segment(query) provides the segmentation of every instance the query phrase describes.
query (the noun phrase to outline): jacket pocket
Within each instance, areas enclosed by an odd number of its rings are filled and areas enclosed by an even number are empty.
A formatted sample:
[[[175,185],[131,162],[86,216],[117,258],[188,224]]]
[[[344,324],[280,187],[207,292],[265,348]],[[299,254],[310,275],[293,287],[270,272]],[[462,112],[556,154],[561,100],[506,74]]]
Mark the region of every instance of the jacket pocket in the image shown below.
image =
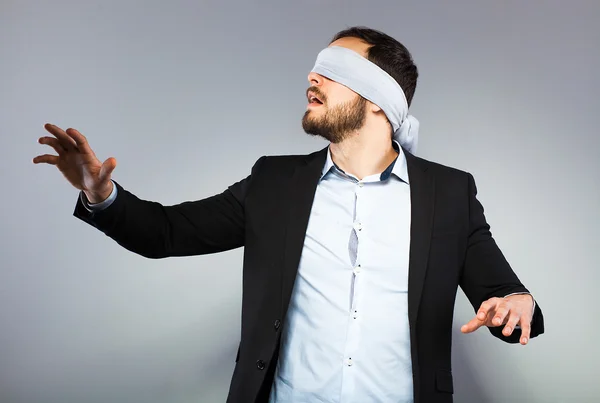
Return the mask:
[[[444,392],[453,394],[453,379],[452,372],[448,370],[440,370],[435,371],[435,380],[436,390],[440,392]]]

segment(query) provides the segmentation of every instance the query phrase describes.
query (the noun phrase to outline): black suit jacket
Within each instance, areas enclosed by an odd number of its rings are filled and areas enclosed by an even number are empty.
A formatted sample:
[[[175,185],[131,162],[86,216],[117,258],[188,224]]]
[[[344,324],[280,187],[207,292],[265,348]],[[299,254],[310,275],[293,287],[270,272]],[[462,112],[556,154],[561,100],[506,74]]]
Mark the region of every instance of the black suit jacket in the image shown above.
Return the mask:
[[[174,206],[164,206],[156,202],[141,200],[118,184],[117,198],[107,209],[91,214],[78,199],[74,215],[102,231],[128,250],[149,258],[200,255],[244,247],[241,338],[227,403],[267,402],[278,357],[280,337],[299,263],[315,190],[326,159],[327,148],[308,155],[262,157],[255,163],[249,176],[227,188],[223,193],[202,200],[185,202]],[[452,402],[453,384],[451,366],[452,327],[455,299],[458,285],[462,288],[475,310],[487,299],[517,292],[528,292],[513,271],[492,237],[482,206],[476,197],[476,187],[471,174],[421,159],[403,150],[406,156],[411,193],[411,238],[409,262],[408,303],[415,403]],[[537,303],[532,323],[531,338],[544,332],[543,316]],[[517,343],[520,335],[518,328],[510,337],[503,337],[500,328],[489,328],[493,335],[509,343]]]

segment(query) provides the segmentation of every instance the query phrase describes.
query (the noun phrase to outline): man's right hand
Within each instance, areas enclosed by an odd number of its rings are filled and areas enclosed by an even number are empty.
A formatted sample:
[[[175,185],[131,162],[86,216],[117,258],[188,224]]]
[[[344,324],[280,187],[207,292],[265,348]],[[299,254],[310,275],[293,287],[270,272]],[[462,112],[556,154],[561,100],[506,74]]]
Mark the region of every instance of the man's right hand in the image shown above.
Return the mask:
[[[90,147],[85,137],[75,129],[70,128],[65,131],[53,124],[45,124],[45,129],[55,137],[46,136],[39,139],[39,143],[49,145],[59,154],[57,155],[46,154],[37,156],[33,160],[34,164],[44,163],[56,166],[69,182],[76,188],[84,192],[90,203],[98,203],[103,201],[111,194],[113,186],[111,175],[116,166],[116,159],[111,157],[102,163],[96,156]]]

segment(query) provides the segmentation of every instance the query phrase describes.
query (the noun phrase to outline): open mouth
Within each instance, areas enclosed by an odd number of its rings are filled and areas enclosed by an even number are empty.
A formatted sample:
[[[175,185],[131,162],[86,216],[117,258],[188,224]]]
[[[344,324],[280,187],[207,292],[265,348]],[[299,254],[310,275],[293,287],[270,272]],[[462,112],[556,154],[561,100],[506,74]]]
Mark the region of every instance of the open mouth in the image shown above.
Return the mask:
[[[307,95],[308,101],[310,105],[321,105],[323,104],[322,100],[318,98],[314,92],[310,91]]]

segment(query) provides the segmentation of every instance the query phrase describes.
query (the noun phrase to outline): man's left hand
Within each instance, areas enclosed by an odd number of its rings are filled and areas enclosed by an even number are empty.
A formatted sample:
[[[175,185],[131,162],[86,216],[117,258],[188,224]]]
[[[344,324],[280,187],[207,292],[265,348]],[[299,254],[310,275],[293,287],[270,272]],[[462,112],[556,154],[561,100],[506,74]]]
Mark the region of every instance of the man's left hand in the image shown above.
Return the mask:
[[[510,336],[517,325],[521,327],[521,333],[520,344],[524,345],[528,343],[531,329],[531,322],[533,314],[534,302],[532,295],[528,294],[518,294],[500,298],[494,297],[482,303],[475,317],[461,328],[462,333],[471,333],[483,326],[496,327],[504,325],[502,332],[503,336]]]

